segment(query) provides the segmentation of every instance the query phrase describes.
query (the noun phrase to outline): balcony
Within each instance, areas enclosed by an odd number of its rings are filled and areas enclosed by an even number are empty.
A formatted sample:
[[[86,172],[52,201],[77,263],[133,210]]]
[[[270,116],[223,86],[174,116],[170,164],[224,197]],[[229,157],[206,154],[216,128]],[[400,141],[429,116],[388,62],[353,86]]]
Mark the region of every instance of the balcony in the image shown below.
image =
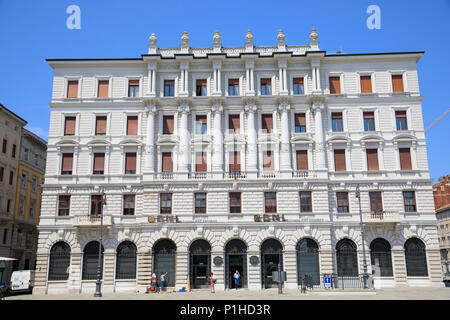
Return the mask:
[[[211,178],[211,173],[209,172],[192,172],[188,174],[188,179],[191,180],[203,180]]]
[[[363,221],[364,223],[369,224],[375,224],[394,223],[399,223],[400,221],[400,216],[398,212],[390,211],[372,211],[370,212],[364,212],[362,213]]]
[[[101,216],[82,215],[84,216],[74,216],[73,219],[73,225],[76,227],[95,227],[100,226],[101,221]],[[103,218],[103,225],[106,226],[111,226],[112,224],[112,217],[109,215],[104,215]]]
[[[247,178],[247,174],[245,172],[237,171],[235,172],[225,172],[224,174],[224,178],[227,179],[235,180],[239,179],[243,179]]]
[[[279,176],[279,172],[277,171],[260,171],[258,175],[259,178],[264,178],[268,179],[273,178],[277,178]]]
[[[305,170],[296,170],[295,172],[294,170],[292,174],[293,178],[313,178],[317,177],[317,176],[316,172]]]

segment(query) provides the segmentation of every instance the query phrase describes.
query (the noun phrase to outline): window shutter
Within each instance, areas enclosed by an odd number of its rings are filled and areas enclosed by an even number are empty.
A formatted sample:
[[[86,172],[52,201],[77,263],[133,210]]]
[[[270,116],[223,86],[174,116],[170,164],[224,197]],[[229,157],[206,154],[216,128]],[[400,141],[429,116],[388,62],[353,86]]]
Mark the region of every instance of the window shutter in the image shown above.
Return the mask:
[[[297,113],[299,114],[295,114],[295,126],[306,126],[306,118],[304,113]]]
[[[230,152],[229,155],[229,171],[232,172],[239,172],[240,170],[240,156],[239,152]]]
[[[341,150],[334,150],[335,169],[335,171],[346,171],[346,167],[345,150],[343,149]]]
[[[262,129],[267,131],[267,133],[271,133],[273,128],[273,119],[271,114],[263,114],[262,117]]]
[[[204,122],[206,125],[207,121],[207,116],[205,115],[197,115],[196,117],[196,121],[203,124]]]
[[[293,81],[294,84],[303,84],[303,80],[305,79],[302,78],[294,78]]]
[[[94,153],[94,166],[93,170],[96,171],[103,171],[104,169],[105,154],[103,153]]]
[[[296,153],[297,166],[297,170],[308,170],[308,163],[307,150],[297,150]]]
[[[331,94],[339,94],[341,93],[340,84],[340,77],[329,77],[330,91]]]
[[[371,76],[360,76],[361,89],[361,93],[372,93]]]
[[[99,80],[98,83],[98,97],[101,98],[107,98],[108,96],[108,94],[109,80]]]
[[[127,119],[127,135],[137,135],[138,123],[138,116],[128,116]]]
[[[266,170],[273,170],[274,166],[273,159],[273,155],[272,151],[267,151],[263,153],[263,169]]]
[[[239,85],[239,79],[229,79],[228,82],[229,80],[229,85]]]
[[[64,153],[62,156],[62,171],[72,171],[73,163],[73,153]]]
[[[400,164],[401,170],[411,170],[412,168],[410,150],[410,148],[399,148]]]
[[[139,86],[139,80],[129,80],[129,86]]]
[[[105,116],[97,116],[96,119],[96,134],[98,135],[102,135],[106,134],[107,121],[107,117]]]
[[[173,172],[173,168],[172,153],[170,152],[163,152],[162,155],[162,172]]]
[[[239,133],[240,129],[240,115],[229,115],[229,129],[234,132]]]
[[[64,134],[67,135],[74,135],[75,133],[76,117],[65,117],[65,129]]]
[[[126,159],[125,170],[128,171],[136,171],[136,153],[126,153]]]
[[[393,92],[404,92],[403,82],[403,78],[402,75],[392,75],[392,80]]]
[[[368,149],[366,150],[367,158],[367,162],[368,170],[371,171],[378,171],[379,169],[378,156],[377,149]]]
[[[205,172],[207,171],[206,154],[207,153],[201,152],[197,152],[196,155],[196,172]]]
[[[78,96],[78,80],[70,80],[69,82],[68,80],[67,98],[77,98]]]
[[[163,133],[169,134],[167,133],[173,133],[174,131],[174,117],[172,116],[163,116]]]

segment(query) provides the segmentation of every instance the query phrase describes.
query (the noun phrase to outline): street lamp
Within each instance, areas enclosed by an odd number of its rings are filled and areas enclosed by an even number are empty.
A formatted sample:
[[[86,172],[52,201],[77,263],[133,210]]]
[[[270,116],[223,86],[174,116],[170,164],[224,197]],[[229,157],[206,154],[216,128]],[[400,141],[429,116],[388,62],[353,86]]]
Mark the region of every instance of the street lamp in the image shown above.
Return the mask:
[[[358,198],[359,208],[360,222],[361,236],[362,240],[363,258],[363,270],[364,274],[363,275],[364,285],[364,289],[368,288],[367,278],[368,278],[367,268],[367,264],[365,250],[365,236],[363,223],[361,207],[360,191],[359,184],[358,185],[357,183],[355,196]]]
[[[100,214],[100,230],[99,245],[99,249],[98,266],[97,273],[96,290],[94,294],[94,297],[102,297],[101,288],[102,258],[101,260],[102,248],[102,241],[103,221],[103,213],[104,207],[106,204],[106,195],[104,191],[103,190],[102,197],[101,207]]]

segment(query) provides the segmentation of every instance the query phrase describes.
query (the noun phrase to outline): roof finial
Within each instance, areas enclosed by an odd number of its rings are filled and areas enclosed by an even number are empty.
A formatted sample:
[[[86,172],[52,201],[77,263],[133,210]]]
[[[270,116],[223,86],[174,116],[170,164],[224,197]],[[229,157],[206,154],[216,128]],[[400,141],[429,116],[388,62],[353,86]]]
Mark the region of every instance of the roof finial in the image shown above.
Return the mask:
[[[214,34],[213,39],[214,43],[220,43],[221,39],[221,37],[219,31],[215,31]]]
[[[281,29],[278,31],[277,40],[280,41],[284,41],[285,39],[284,31]]]
[[[155,33],[152,33],[149,39],[150,43],[153,45],[155,45],[157,41],[157,37],[156,37]]]
[[[246,37],[245,35],[245,40],[250,43],[251,42],[253,41],[253,37],[252,32],[249,28],[247,31]]]
[[[184,31],[182,34],[181,40],[183,44],[188,44],[189,41],[188,32]]]
[[[318,34],[316,32],[316,28],[312,28],[311,31],[310,35],[310,39],[313,41],[316,41],[318,37]]]

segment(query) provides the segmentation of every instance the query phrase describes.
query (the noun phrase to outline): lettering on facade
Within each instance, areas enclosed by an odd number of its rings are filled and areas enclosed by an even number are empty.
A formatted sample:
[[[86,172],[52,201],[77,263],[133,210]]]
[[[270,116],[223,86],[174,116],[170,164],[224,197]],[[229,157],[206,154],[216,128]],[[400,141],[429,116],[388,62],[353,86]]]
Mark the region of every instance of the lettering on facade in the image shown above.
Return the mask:
[[[148,218],[148,222],[151,223],[176,223],[180,222],[178,216],[166,215],[159,215],[157,216],[149,216]]]
[[[254,215],[254,222],[283,222],[287,221],[285,218],[284,214],[280,215],[276,214],[264,214],[262,215]]]

